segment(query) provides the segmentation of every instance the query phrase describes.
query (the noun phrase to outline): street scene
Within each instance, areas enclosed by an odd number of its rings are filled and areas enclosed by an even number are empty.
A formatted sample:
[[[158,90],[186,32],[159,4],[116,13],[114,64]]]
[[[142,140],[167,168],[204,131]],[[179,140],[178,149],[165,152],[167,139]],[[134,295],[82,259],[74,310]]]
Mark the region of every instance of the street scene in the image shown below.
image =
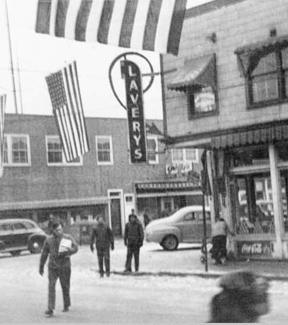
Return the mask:
[[[100,278],[97,269],[97,262],[96,255],[90,252],[89,246],[81,246],[79,252],[72,258],[71,309],[69,313],[62,313],[62,299],[60,285],[57,289],[56,308],[55,317],[51,319],[43,319],[43,312],[46,307],[47,285],[47,269],[42,279],[38,273],[39,255],[31,255],[23,252],[18,258],[3,254],[0,259],[1,273],[1,309],[0,316],[1,322],[46,323],[81,323],[90,322],[101,324],[195,324],[204,323],[209,320],[209,304],[212,296],[220,290],[217,284],[219,269],[214,267],[209,277],[193,275],[193,271],[204,275],[203,266],[199,261],[199,248],[184,244],[178,252],[166,252],[154,244],[145,244],[141,252],[139,274],[127,275],[123,274],[126,252],[123,243],[116,241],[114,250],[111,255],[111,277]],[[288,265],[283,264],[281,274],[278,270],[276,275],[280,280],[271,280],[269,291],[270,297],[270,313],[261,318],[261,323],[272,324],[284,323],[287,318],[287,311],[285,307],[288,291],[287,273]],[[245,268],[254,268],[246,262],[236,267]],[[265,263],[256,267],[258,271],[265,270]],[[267,265],[271,275],[273,271],[272,266]],[[223,266],[219,272],[227,272]],[[281,275],[286,277],[285,281],[281,280]]]
[[[288,263],[288,0],[1,0],[0,5],[0,252],[0,323],[72,323],[121,324],[276,323],[287,324]]]

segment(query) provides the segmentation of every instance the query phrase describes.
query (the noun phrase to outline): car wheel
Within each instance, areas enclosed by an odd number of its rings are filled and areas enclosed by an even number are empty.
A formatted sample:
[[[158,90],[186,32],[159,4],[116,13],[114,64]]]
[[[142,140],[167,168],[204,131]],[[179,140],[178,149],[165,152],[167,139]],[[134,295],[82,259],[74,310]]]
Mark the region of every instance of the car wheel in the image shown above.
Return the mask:
[[[17,251],[12,251],[9,253],[13,256],[19,256],[21,252],[21,250],[15,250]]]
[[[31,239],[30,243],[29,244],[29,251],[33,254],[35,254],[40,253],[43,245],[43,241],[38,238],[34,238],[36,239]]]
[[[172,251],[177,249],[178,245],[178,240],[176,236],[174,235],[169,235],[165,237],[162,242],[162,246],[165,250]]]

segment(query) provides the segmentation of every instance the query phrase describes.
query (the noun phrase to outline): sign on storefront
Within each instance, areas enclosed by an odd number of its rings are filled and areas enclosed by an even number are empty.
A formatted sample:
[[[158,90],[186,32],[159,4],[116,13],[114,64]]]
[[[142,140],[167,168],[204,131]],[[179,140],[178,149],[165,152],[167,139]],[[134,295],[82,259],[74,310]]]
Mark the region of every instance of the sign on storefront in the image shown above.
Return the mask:
[[[132,163],[141,163],[146,162],[146,135],[144,113],[142,82],[141,73],[139,68],[133,61],[125,60],[121,62],[121,69],[122,75],[125,79],[126,93],[126,98],[128,121],[129,136],[130,150],[130,158]]]
[[[258,241],[256,242],[239,242],[237,243],[238,247],[238,251],[239,255],[244,256],[272,256],[273,248],[273,243],[269,241]]]

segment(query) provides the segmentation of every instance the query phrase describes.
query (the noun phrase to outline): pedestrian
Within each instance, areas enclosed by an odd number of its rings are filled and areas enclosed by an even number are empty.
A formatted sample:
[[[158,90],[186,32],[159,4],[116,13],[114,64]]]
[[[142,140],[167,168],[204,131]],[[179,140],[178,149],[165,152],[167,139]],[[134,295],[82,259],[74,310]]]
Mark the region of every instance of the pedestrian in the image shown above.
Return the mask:
[[[53,316],[53,312],[55,308],[56,292],[55,288],[58,277],[62,288],[64,307],[62,312],[68,312],[71,305],[70,294],[70,288],[71,266],[70,256],[78,251],[78,247],[73,237],[63,233],[63,226],[59,223],[55,222],[52,226],[52,235],[48,236],[44,243],[40,259],[39,272],[42,277],[44,273],[44,266],[49,254],[48,271],[48,279],[49,283],[48,294],[48,309],[44,312],[47,317]]]
[[[125,272],[131,272],[132,270],[131,266],[132,258],[134,255],[135,268],[135,272],[138,272],[139,268],[139,262],[140,248],[143,244],[144,235],[143,230],[143,228],[136,215],[134,209],[132,209],[130,214],[129,217],[129,221],[126,225],[125,227],[124,238],[124,243],[126,247],[127,245],[127,254],[125,268]]]
[[[219,217],[221,218],[216,219],[216,221],[214,225],[212,225],[212,244],[213,246],[211,250],[212,259],[214,259],[216,265],[217,264],[225,264],[227,256],[227,247],[226,249],[227,241],[227,235],[230,234],[233,236],[235,235],[233,231],[231,231],[226,222],[223,218]]]
[[[94,243],[96,246],[97,254],[99,269],[100,277],[103,277],[104,273],[103,264],[103,260],[105,263],[105,268],[106,276],[109,277],[110,275],[110,246],[113,251],[114,249],[114,239],[112,231],[109,226],[106,225],[102,216],[99,216],[97,226],[93,229],[91,237],[90,248],[92,253],[94,250]]]
[[[268,287],[269,287],[267,280],[260,276],[250,271],[239,271],[225,274],[220,280],[219,285],[222,289],[222,291],[213,297],[210,304],[210,319],[209,323],[253,323],[257,322],[260,316],[269,313]]]
[[[149,218],[147,210],[145,209],[143,216],[144,227],[146,228],[146,227],[149,223],[150,222],[150,218]]]

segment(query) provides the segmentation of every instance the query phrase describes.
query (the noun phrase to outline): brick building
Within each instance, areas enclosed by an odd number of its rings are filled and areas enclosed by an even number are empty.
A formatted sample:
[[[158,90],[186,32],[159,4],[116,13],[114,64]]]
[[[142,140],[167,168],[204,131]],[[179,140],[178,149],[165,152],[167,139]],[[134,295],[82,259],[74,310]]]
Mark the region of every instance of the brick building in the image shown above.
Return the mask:
[[[124,226],[131,208],[135,208],[141,218],[145,208],[151,218],[158,218],[165,209],[169,211],[182,206],[201,203],[198,183],[187,178],[187,170],[178,170],[177,166],[187,165],[194,167],[194,174],[198,169],[198,154],[197,150],[186,152],[174,150],[172,157],[169,151],[165,151],[161,133],[162,121],[147,121],[148,163],[139,165],[129,163],[128,136],[127,119],[97,118],[86,118],[87,129],[90,145],[90,152],[80,159],[72,163],[66,162],[62,151],[57,133],[54,117],[50,116],[6,114],[5,121],[4,175],[0,180],[0,218],[17,217],[25,217],[33,219],[43,226],[47,225],[49,216],[55,217],[64,221],[66,225],[91,222],[95,220],[96,216],[102,214],[111,225],[115,234],[120,236],[123,232]]]
[[[166,55],[163,60],[163,70],[177,69],[174,73],[165,74],[166,120],[166,129],[174,148],[186,147],[207,149],[207,159],[211,182],[214,216],[221,212],[237,232],[233,240],[233,250],[238,255],[265,258],[288,258],[288,224],[287,215],[288,181],[288,124],[288,22],[287,18],[288,1],[278,0],[215,0],[203,5],[187,10],[183,29],[179,56]]]

